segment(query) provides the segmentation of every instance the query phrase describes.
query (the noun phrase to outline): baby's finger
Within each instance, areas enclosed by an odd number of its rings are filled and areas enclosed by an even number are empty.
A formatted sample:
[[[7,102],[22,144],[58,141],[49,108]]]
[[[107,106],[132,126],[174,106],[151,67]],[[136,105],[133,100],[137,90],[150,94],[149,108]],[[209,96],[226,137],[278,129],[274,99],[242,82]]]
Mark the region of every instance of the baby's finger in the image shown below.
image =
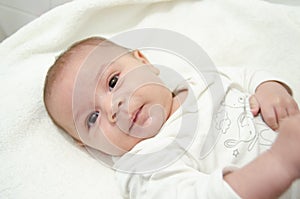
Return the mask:
[[[258,101],[256,97],[254,96],[256,95],[252,95],[249,99],[249,101],[251,112],[253,115],[253,116],[257,116],[260,110],[260,106]]]
[[[298,111],[300,110],[293,108],[288,108],[287,111],[289,116],[292,116],[300,112]]]
[[[297,104],[294,100],[294,103],[291,103],[289,107],[287,108],[287,112],[289,116],[295,115],[295,114],[299,113],[299,109]]]
[[[261,110],[261,112],[263,119],[265,122],[271,129],[276,130],[278,127],[278,123],[275,110],[275,109],[271,107],[268,109]]]
[[[278,123],[282,120],[288,116],[288,114],[287,109],[279,106],[280,107],[276,107],[275,110],[276,114],[277,122]]]

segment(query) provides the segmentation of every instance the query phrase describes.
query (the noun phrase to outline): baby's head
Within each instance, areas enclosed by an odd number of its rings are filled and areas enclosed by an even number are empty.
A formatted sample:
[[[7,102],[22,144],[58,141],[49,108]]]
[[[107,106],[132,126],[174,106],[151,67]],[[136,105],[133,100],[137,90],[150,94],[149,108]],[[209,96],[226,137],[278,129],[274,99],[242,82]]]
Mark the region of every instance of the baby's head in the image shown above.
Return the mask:
[[[74,138],[86,145],[111,155],[121,155],[128,151],[138,143],[143,140],[155,136],[168,118],[176,109],[179,105],[172,95],[172,91],[165,87],[159,77],[159,70],[152,65],[140,51],[127,49],[103,38],[93,37],[81,41],[74,44],[66,51],[59,56],[53,65],[49,70],[46,78],[44,90],[44,101],[47,111],[54,122]]]

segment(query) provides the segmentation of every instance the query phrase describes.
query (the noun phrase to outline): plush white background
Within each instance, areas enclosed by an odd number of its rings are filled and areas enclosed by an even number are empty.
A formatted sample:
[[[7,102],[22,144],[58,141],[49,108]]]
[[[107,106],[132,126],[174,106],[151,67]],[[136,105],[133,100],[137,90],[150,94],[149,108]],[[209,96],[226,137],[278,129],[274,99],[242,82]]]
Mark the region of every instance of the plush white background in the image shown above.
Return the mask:
[[[112,171],[99,163],[81,149],[67,136],[52,124],[46,113],[42,101],[43,82],[48,67],[54,62],[55,56],[76,40],[93,35],[99,35],[108,37],[126,30],[145,27],[166,28],[184,34],[199,43],[212,59],[216,65],[242,67],[257,67],[269,70],[290,82],[299,103],[300,67],[300,4],[296,1],[226,0],[178,1],[124,0],[77,0],[54,9],[30,23],[1,43],[0,48],[0,87],[1,91],[0,104],[1,108],[0,117],[0,198],[121,198]]]
[[[12,34],[21,27],[38,17],[43,13],[61,4],[71,1],[72,0],[38,0],[40,1],[32,0],[25,0],[27,1],[19,0],[0,0],[0,41],[6,37]]]

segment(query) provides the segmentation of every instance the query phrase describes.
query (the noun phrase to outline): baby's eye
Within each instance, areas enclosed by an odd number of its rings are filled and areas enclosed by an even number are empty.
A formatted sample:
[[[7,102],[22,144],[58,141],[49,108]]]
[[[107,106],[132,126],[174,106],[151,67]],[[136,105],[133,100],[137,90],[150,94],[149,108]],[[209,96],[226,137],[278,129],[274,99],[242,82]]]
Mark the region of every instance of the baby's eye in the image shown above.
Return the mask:
[[[99,111],[96,111],[92,113],[88,118],[87,123],[88,127],[90,127],[96,123],[94,122],[96,122],[99,115]]]
[[[109,90],[111,90],[116,86],[119,76],[118,75],[114,75],[109,81],[108,86],[109,86]]]

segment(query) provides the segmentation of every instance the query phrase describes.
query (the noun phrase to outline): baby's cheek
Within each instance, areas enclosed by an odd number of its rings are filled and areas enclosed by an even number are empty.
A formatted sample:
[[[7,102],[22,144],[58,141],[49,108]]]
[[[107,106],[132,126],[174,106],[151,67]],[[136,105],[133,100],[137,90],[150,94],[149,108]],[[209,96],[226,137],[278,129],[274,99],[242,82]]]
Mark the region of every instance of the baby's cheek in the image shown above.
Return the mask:
[[[106,138],[108,139],[110,144],[119,149],[126,151],[126,152],[132,149],[137,143],[141,141],[141,139],[133,137],[132,137],[129,135],[124,133],[124,132],[115,130],[116,131],[106,134]]]

